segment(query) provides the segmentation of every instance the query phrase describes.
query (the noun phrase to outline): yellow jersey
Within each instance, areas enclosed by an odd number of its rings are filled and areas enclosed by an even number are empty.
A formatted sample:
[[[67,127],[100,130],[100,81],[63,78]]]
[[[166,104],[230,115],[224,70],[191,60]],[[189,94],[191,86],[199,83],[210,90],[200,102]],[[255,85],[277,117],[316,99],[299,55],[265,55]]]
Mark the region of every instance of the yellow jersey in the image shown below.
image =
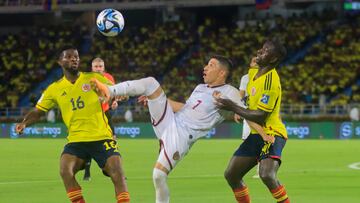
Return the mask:
[[[267,134],[271,135],[275,135],[283,137],[287,140],[287,134],[285,126],[281,119],[280,112],[280,108],[282,96],[281,89],[280,79],[278,74],[275,68],[272,69],[265,74],[261,76],[254,80],[254,78],[257,73],[259,69],[255,68],[249,68],[249,82],[247,88],[247,92],[249,96],[248,100],[249,110],[257,110],[259,109],[269,113],[269,114],[265,121],[264,129]],[[253,128],[250,133],[257,133]]]
[[[110,83],[105,77],[98,73],[88,73],[80,72],[80,75],[74,84],[69,81],[64,77],[57,81],[52,83],[48,87],[43,93],[36,105],[36,108],[46,112],[52,108],[57,106],[61,112],[63,120],[68,130],[68,134],[67,138],[69,143],[76,142],[85,142],[102,140],[107,139],[112,139],[112,132],[107,119],[102,109],[102,107],[97,94],[91,89],[90,82],[90,78],[96,78],[103,83],[110,84]]]

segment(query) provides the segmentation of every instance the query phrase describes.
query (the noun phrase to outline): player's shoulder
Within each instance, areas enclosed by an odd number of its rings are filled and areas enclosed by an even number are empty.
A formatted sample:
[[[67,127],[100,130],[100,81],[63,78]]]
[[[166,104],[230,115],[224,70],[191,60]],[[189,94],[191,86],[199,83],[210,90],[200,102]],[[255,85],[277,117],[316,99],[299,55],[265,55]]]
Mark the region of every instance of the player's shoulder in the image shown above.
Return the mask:
[[[259,69],[258,67],[250,67],[248,70],[248,75],[251,74],[257,73]]]
[[[241,77],[241,81],[249,80],[249,74],[246,74]]]
[[[233,86],[229,84],[225,84],[220,86],[219,86],[215,88],[216,90],[221,92],[224,95],[234,95],[234,94],[238,96],[239,94],[239,90]]]
[[[240,90],[235,87],[229,84],[227,84],[223,86],[225,91],[229,93],[235,92],[238,93],[239,91]]]
[[[248,75],[247,73],[248,77],[249,78],[253,78],[255,76],[259,69],[256,67],[250,67],[248,71]]]
[[[194,92],[195,90],[204,89],[208,88],[208,85],[206,84],[199,84],[194,88]]]
[[[95,72],[82,72],[80,73],[84,76],[83,77],[87,78],[100,77],[104,77],[101,73]]]
[[[64,76],[59,79],[51,83],[46,89],[47,90],[56,89],[61,88],[61,87],[63,84],[65,80],[65,77]]]
[[[242,76],[240,82],[240,89],[242,85],[243,86],[245,86],[242,88],[245,88],[249,82],[249,74],[246,74]]]
[[[59,84],[64,81],[65,77],[64,76],[62,77],[51,84]]]
[[[280,86],[280,79],[278,74],[275,68],[273,68],[273,69],[269,71],[265,74],[264,89],[265,90],[278,89],[278,86]]]

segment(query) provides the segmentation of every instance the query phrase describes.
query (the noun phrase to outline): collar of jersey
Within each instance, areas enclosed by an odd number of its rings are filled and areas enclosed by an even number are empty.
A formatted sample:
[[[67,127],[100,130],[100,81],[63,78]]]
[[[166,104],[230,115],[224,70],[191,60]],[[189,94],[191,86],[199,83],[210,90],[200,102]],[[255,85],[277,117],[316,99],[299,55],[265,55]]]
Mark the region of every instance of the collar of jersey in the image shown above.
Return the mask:
[[[83,73],[81,72],[79,72],[79,76],[76,80],[75,83],[71,83],[65,76],[65,74],[63,77],[65,81],[68,81],[66,82],[72,85],[75,85],[80,78],[82,77]]]
[[[254,75],[252,79],[252,81],[255,81],[264,76],[277,69],[273,68],[271,69],[267,72],[266,73],[261,75],[261,76],[256,79],[255,78],[256,75],[259,70],[258,68],[257,71]]]
[[[210,87],[211,86],[207,85],[208,88],[215,88],[220,87],[226,85],[226,83],[223,84]]]

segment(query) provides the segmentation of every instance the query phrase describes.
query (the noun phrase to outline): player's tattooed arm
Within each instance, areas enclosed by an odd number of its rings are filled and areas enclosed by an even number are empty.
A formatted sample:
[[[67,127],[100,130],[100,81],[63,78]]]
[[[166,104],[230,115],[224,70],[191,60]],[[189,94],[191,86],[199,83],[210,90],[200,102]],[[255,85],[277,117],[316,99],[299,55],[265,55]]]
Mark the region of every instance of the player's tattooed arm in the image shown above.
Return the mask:
[[[27,113],[24,118],[22,122],[16,124],[15,129],[15,130],[18,134],[22,134],[23,130],[28,126],[38,121],[43,116],[45,116],[45,112],[36,108],[34,108],[34,109]]]
[[[170,99],[168,99],[168,101],[174,112],[178,112],[185,104],[180,102],[175,101]]]

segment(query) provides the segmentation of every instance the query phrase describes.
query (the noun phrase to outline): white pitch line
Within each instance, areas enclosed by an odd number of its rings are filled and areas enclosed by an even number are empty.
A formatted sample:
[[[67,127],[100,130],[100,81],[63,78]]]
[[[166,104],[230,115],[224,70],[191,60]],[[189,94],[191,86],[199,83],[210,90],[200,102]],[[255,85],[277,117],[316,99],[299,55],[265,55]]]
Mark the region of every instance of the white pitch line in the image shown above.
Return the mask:
[[[223,176],[219,175],[201,175],[189,176],[191,175],[187,176],[171,176],[170,174],[169,179],[182,179],[199,178],[223,178]],[[151,176],[147,177],[130,177],[132,176],[128,177],[128,179],[135,180],[152,179],[152,177]]]
[[[61,180],[43,180],[35,181],[30,180],[26,181],[14,181],[0,182],[0,185],[15,184],[25,184],[42,183],[46,183],[61,182]],[[198,175],[196,176],[177,176],[169,177],[169,179],[182,179],[199,178],[221,178],[224,176],[218,175]],[[142,176],[135,177],[131,177],[131,176],[127,178],[130,180],[143,180],[152,179],[152,177],[151,176],[147,177],[140,177]]]
[[[56,182],[60,182],[60,180],[44,180],[40,181],[12,181],[4,182],[0,182],[0,185],[15,184],[27,184],[31,183],[29,184],[34,183],[49,183]]]
[[[287,170],[281,171],[281,174],[285,174],[292,173],[290,174],[297,173],[303,173],[304,171],[309,172],[325,172],[323,171],[330,172],[337,172],[348,171],[345,169],[324,169],[320,170],[308,169],[300,169],[296,170]],[[61,180],[37,180],[39,181],[33,180],[29,180],[27,181],[14,181],[0,182],[0,185],[15,184],[29,184],[44,183],[48,183],[61,182]],[[185,179],[202,178],[200,179],[207,178],[223,178],[223,176],[221,175],[198,175],[178,176],[174,176],[170,175],[168,180],[175,179]],[[128,180],[149,180],[153,178],[150,176],[127,176]],[[360,170],[360,162],[356,162],[349,165],[348,166],[349,168],[357,170]]]
[[[360,162],[355,162],[357,163],[353,163],[347,166],[349,167],[349,168],[357,170],[360,170]]]

